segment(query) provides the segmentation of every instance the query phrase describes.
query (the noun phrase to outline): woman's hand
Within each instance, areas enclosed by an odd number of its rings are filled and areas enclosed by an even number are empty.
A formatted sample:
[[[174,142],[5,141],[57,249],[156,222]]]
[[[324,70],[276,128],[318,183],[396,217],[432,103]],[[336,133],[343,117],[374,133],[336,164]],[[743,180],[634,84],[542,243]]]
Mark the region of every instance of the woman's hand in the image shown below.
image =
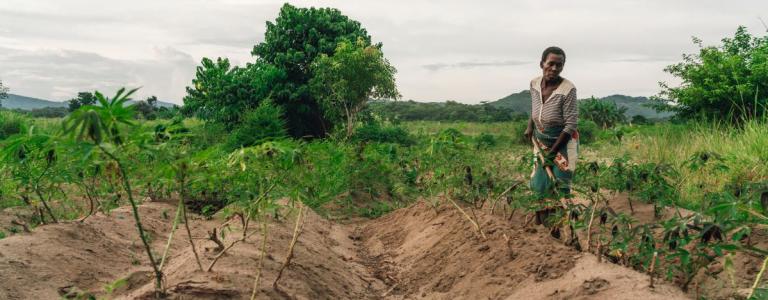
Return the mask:
[[[526,139],[527,142],[531,142],[532,143],[533,132],[533,128],[534,124],[533,119],[529,119],[526,130],[525,129],[524,135]]]
[[[571,137],[571,135],[570,134],[566,132],[562,132],[558,137],[557,139],[549,151],[553,153],[557,153],[562,146],[566,144],[567,144]]]

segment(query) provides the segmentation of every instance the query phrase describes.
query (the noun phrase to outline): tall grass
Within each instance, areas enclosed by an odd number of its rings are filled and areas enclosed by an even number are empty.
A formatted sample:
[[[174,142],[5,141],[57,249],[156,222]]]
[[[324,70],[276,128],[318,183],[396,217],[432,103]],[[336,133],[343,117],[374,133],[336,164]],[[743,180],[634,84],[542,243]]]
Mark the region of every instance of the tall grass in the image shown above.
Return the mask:
[[[679,186],[682,195],[679,205],[693,209],[698,208],[705,193],[725,189],[728,185],[754,183],[763,183],[768,185],[768,118],[746,121],[739,127],[728,124],[709,121],[694,122],[682,124],[664,123],[636,126],[625,126],[619,129],[627,132],[620,143],[611,130],[601,131],[595,144],[582,144],[580,148],[580,161],[599,161],[610,163],[614,158],[626,155],[638,163],[671,164],[680,170]],[[474,136],[484,133],[513,137],[521,135],[525,124],[520,122],[484,123],[456,122],[419,121],[402,123],[411,133],[433,134],[447,128],[455,128],[467,135]],[[706,152],[715,154],[722,158],[721,164],[726,168],[712,168],[704,170],[692,170],[686,167],[686,162],[695,155]],[[511,149],[507,143],[494,150],[519,155],[521,149]]]
[[[727,168],[710,169],[703,171],[680,167],[681,177],[680,189],[683,196],[682,205],[695,208],[704,194],[710,191],[719,190],[730,184],[768,181],[768,122],[764,120],[746,121],[740,128],[720,123],[662,124],[641,127],[626,136],[623,143],[606,143],[592,151],[591,155],[602,157],[618,156],[627,154],[634,160],[640,162],[664,163],[681,166],[693,156],[702,153],[714,153],[722,158],[721,164]]]
[[[473,122],[451,122],[429,121],[414,121],[412,122],[405,122],[402,124],[409,132],[419,134],[435,134],[447,128],[453,128],[458,130],[464,134],[474,136],[483,133],[487,133],[497,135],[506,135],[511,136],[522,135],[523,132],[519,129],[525,130],[526,121],[496,122],[483,123]]]

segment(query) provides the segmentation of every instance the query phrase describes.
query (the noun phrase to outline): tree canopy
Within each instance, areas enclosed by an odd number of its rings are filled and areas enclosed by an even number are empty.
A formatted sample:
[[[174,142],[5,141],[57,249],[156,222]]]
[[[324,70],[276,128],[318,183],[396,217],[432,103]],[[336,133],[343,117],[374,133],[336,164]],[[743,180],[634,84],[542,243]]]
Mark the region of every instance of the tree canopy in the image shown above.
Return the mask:
[[[92,92],[79,92],[77,97],[73,98],[68,101],[69,111],[72,112],[78,109],[83,106],[94,105],[97,101],[97,99]]]
[[[333,55],[339,43],[362,40],[363,46],[371,46],[371,38],[360,23],[342,14],[339,10],[331,8],[298,8],[286,3],[282,8],[275,22],[268,22],[264,41],[254,46],[252,54],[258,57],[258,61],[270,64],[285,74],[280,83],[271,90],[274,103],[285,108],[289,132],[294,136],[308,136],[323,137],[333,126],[326,118],[319,101],[311,94],[309,84],[313,76],[311,67],[316,58],[323,54],[329,56]]]
[[[726,119],[732,122],[740,122],[747,119],[764,115],[768,101],[768,36],[753,37],[744,26],[740,26],[732,38],[724,38],[720,46],[703,46],[701,40],[694,38],[694,43],[699,46],[699,54],[685,54],[682,62],[668,66],[665,71],[680,79],[683,83],[677,87],[671,87],[665,83],[661,83],[662,89],[660,96],[663,108],[677,112],[679,117],[685,118],[702,117],[718,120]]]
[[[312,93],[310,83],[316,74],[313,70],[313,65],[320,56],[333,57],[340,43],[350,43],[363,49],[372,46],[370,37],[360,23],[349,18],[336,9],[328,8],[298,8],[286,3],[273,23],[268,21],[264,41],[254,46],[252,52],[256,59],[244,67],[234,66],[225,58],[212,59],[204,58],[196,72],[196,77],[187,89],[187,95],[184,99],[186,113],[193,113],[204,119],[224,124],[231,129],[239,125],[246,113],[257,108],[264,101],[269,101],[283,110],[288,132],[292,137],[324,137],[339,119],[328,120],[333,116],[317,97],[322,95]],[[376,93],[384,87],[383,83],[370,92]],[[373,46],[380,53],[381,44]]]
[[[132,106],[137,115],[147,120],[153,120],[157,118],[157,110],[158,112],[157,104],[158,100],[156,96],[149,96],[146,100],[140,101],[135,102]]]
[[[355,43],[344,41],[339,43],[333,55],[321,54],[312,65],[313,77],[310,81],[312,95],[321,105],[324,117],[334,123],[342,120],[346,121],[347,137],[351,137],[358,113],[364,108],[369,99],[396,99],[400,97],[396,87],[394,75],[396,70],[386,59],[378,47],[369,45],[360,37]]]
[[[626,122],[626,115],[627,107],[620,107],[614,102],[601,100],[591,97],[592,98],[579,101],[579,117],[584,119],[593,121],[604,129],[612,127],[620,123]]]
[[[232,66],[229,60],[225,58],[219,58],[214,61],[208,58],[203,58],[201,64],[196,70],[196,78],[192,80],[193,87],[187,87],[187,94],[184,98],[184,111],[193,112],[203,119],[210,120],[224,124],[229,128],[233,128],[239,123],[246,112],[259,106],[260,102],[272,96],[274,90],[285,77],[284,72],[271,65],[263,63],[248,64],[244,67]]]
[[[2,107],[2,103],[1,101],[7,97],[8,88],[3,85],[2,80],[0,80],[0,107]]]

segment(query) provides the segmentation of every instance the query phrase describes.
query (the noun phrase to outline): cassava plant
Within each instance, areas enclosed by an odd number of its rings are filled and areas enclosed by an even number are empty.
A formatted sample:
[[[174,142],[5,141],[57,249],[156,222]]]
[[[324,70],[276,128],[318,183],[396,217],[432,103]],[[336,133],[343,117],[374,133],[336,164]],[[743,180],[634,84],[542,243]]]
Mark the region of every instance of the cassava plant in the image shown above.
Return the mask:
[[[37,205],[38,201],[43,207],[53,223],[57,223],[58,219],[53,211],[49,202],[55,185],[57,184],[60,173],[56,171],[57,163],[57,153],[55,137],[45,134],[39,134],[30,129],[28,133],[16,136],[9,139],[2,151],[4,161],[18,184],[17,191],[24,203],[33,207],[38,213],[40,223],[46,224],[46,217],[42,210]],[[33,200],[36,196],[37,201]]]
[[[100,105],[86,105],[73,112],[66,120],[64,124],[64,133],[87,146],[95,148],[116,164],[124,190],[132,209],[136,227],[155,275],[155,296],[159,298],[164,294],[163,287],[163,275],[159,267],[159,263],[155,258],[146,233],[142,225],[137,203],[134,198],[130,180],[124,164],[124,158],[119,157],[130,147],[135,147],[138,141],[130,140],[124,132],[124,126],[133,126],[133,109],[125,104],[137,88],[126,92],[125,88],[121,88],[114,97],[110,98],[105,97],[98,91],[94,93]]]

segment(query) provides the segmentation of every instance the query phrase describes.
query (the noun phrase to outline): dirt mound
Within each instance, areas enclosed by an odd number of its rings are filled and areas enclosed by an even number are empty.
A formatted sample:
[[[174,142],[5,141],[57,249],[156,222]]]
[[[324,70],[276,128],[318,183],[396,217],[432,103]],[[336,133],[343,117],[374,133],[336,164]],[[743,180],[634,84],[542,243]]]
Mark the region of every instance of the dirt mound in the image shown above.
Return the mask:
[[[154,284],[145,253],[137,234],[129,208],[118,208],[108,216],[100,214],[90,217],[84,222],[70,222],[40,227],[29,234],[19,234],[0,240],[0,276],[3,280],[0,299],[53,299],[91,294],[96,296],[121,299],[151,298]],[[329,222],[310,212],[306,216],[304,229],[296,246],[292,263],[281,279],[277,290],[271,286],[285,257],[292,236],[293,220],[270,220],[267,251],[258,293],[258,298],[356,299],[373,298],[377,294],[370,291],[383,289],[384,285],[368,274],[367,268],[358,263],[357,251],[350,238],[350,227]],[[185,233],[180,229],[174,236],[167,264],[164,269],[165,283],[170,298],[187,299],[250,299],[261,250],[261,235],[257,233],[231,248],[217,263],[211,272],[199,271]],[[140,215],[152,242],[155,256],[159,258],[167,240],[176,206],[163,203],[148,203],[140,206]],[[205,269],[215,257],[215,243],[205,239],[208,231],[220,225],[221,221],[208,221],[194,216],[190,223]],[[224,243],[228,245],[240,236],[239,228],[231,224]]]
[[[676,288],[665,286],[649,289],[647,276],[612,264],[598,263],[594,256],[581,253],[552,238],[547,230],[542,227],[522,228],[522,220],[509,221],[479,211],[475,213],[487,238],[482,238],[463,215],[451,206],[444,206],[434,210],[422,202],[370,222],[359,230],[364,256],[370,258],[369,264],[378,278],[391,286],[385,295],[392,298],[470,299],[564,299],[583,298],[606,299],[685,299],[684,295]]]
[[[418,298],[441,299],[625,299],[629,298],[666,299],[685,298],[678,289],[660,284],[653,290],[649,289],[646,276],[619,266],[597,262],[594,256],[580,253],[552,238],[543,227],[533,226],[523,229],[521,220],[508,221],[502,217],[476,212],[486,239],[481,238],[469,222],[451,205],[434,209],[422,202],[378,219],[345,224],[328,221],[311,212],[307,213],[302,233],[294,250],[294,257],[276,288],[272,285],[286,256],[294,225],[292,217],[269,221],[267,252],[257,292],[258,299],[403,299]],[[19,234],[0,240],[0,299],[54,299],[89,294],[106,298],[131,299],[151,297],[153,286],[152,274],[137,235],[129,208],[115,209],[109,216],[98,214],[81,223],[71,222],[39,227],[31,233]],[[166,287],[172,299],[249,299],[258,267],[262,239],[257,225],[253,225],[253,234],[247,240],[232,247],[217,263],[211,272],[200,271],[182,229],[176,233],[164,271]],[[148,203],[141,206],[140,212],[158,258],[167,239],[175,206],[163,203]],[[221,220],[205,220],[195,216],[190,223],[205,269],[216,255],[214,242],[205,239],[208,230],[221,226]],[[233,222],[225,228],[227,245],[241,236],[241,229]]]
[[[286,257],[293,232],[294,219],[270,220],[268,227],[267,255],[264,261],[259,287],[256,299],[360,299],[375,298],[373,291],[382,289],[384,285],[369,274],[367,268],[360,264],[356,249],[350,237],[351,233],[348,226],[335,224],[322,218],[313,212],[308,212],[305,216],[303,230],[294,249],[294,256],[290,265],[285,271],[276,289],[272,285]],[[179,299],[250,299],[261,253],[262,236],[258,232],[245,241],[234,246],[216,264],[212,272],[199,271],[191,251],[182,240],[174,242],[185,248],[174,258],[165,270],[168,279],[166,284],[171,294],[170,298]],[[126,295],[125,298],[149,298],[154,288],[150,283]],[[211,250],[203,255],[203,267],[207,268],[215,255]],[[233,228],[234,233],[224,243],[228,245],[240,236],[240,228]],[[210,247],[215,245],[207,240],[203,245]]]
[[[0,299],[57,299],[60,295],[80,291],[103,290],[104,286],[117,279],[136,272],[146,273],[146,266],[142,266],[147,260],[134,226],[134,221],[129,208],[120,208],[113,210],[109,216],[100,214],[90,217],[84,222],[69,222],[42,226],[35,229],[32,233],[15,235],[0,241],[0,273],[3,280]],[[165,228],[170,223],[162,218],[163,211],[170,209],[168,205],[151,203],[142,206],[140,213],[145,216],[144,225],[155,246],[160,247]]]

